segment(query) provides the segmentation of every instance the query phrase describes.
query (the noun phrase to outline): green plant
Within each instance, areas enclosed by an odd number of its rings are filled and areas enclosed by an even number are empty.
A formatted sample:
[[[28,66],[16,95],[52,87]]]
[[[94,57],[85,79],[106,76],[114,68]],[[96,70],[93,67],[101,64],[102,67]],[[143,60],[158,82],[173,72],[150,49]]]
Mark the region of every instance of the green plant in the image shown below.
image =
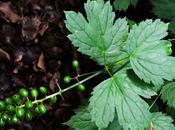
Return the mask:
[[[102,70],[92,72],[84,74],[77,74],[77,77],[66,76],[62,79],[66,83],[70,83],[70,81],[75,79],[77,83],[63,89],[58,85],[59,91],[51,95],[45,86],[41,86],[38,88],[33,88],[30,92],[26,89],[22,88],[15,94],[0,101],[0,126],[2,127],[6,124],[18,124],[22,119],[32,120],[33,116],[31,112],[32,108],[39,115],[45,114],[47,109],[45,101],[48,100],[53,104],[57,102],[57,96],[62,96],[63,93],[75,88],[76,88],[80,91],[85,91],[85,87],[83,83],[100,74],[106,73],[110,76],[100,83],[94,88],[88,104],[80,107],[75,111],[75,115],[68,121],[64,123],[77,130],[153,130],[175,130],[172,118],[162,112],[152,112],[151,109],[156,105],[156,100],[160,97],[163,102],[167,102],[167,106],[175,108],[174,94],[175,90],[175,82],[172,81],[175,79],[175,71],[173,68],[175,65],[175,57],[170,56],[172,52],[171,47],[171,42],[167,40],[163,40],[168,34],[168,24],[163,22],[158,19],[154,21],[152,20],[146,20],[137,24],[132,25],[132,27],[129,27],[126,18],[120,18],[114,21],[115,15],[109,2],[104,2],[103,0],[89,1],[85,4],[85,10],[87,19],[80,13],[76,13],[72,11],[65,11],[66,18],[65,23],[71,33],[68,36],[74,46],[77,47],[80,52],[89,56],[101,66],[103,66]],[[80,66],[78,60],[73,60],[72,67],[76,69]],[[151,101],[150,105],[147,103]],[[147,101],[152,98],[153,100]]]
[[[92,93],[92,96],[89,101],[89,105],[76,111],[76,115],[71,118],[66,124],[78,130],[108,129],[114,130],[118,129],[131,130],[157,129],[158,130],[174,130],[175,128],[172,122],[172,118],[161,113],[150,112],[150,111],[160,94],[163,101],[166,102],[172,106],[174,97],[173,94],[169,95],[168,93],[173,92],[174,88],[175,71],[173,68],[175,65],[175,58],[170,56],[172,52],[171,47],[171,42],[167,40],[161,40],[168,35],[167,28],[168,30],[168,25],[158,19],[154,21],[152,20],[146,20],[138,24],[133,25],[131,29],[128,27],[126,18],[120,18],[114,21],[114,17],[115,15],[109,2],[104,3],[102,0],[97,0],[95,1],[88,1],[85,5],[85,9],[87,21],[81,13],[76,13],[72,11],[66,11],[66,26],[71,33],[68,36],[74,46],[77,47],[80,52],[87,55],[92,59],[96,61],[99,65],[104,66],[105,71],[109,74],[110,78],[105,80],[95,87]],[[150,106],[148,104],[144,99],[157,95],[157,97]],[[170,83],[172,89],[168,87]],[[159,94],[158,90],[162,90]]]
[[[122,11],[120,10],[126,11],[130,5],[134,6],[135,8],[138,2],[138,0],[114,0],[113,4],[115,9],[115,10],[119,10]]]

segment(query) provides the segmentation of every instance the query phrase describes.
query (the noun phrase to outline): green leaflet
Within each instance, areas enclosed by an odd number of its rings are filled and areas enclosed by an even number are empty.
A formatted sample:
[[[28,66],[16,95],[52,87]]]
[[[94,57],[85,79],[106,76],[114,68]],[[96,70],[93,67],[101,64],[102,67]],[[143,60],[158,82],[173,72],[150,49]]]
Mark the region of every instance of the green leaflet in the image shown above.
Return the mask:
[[[169,80],[175,79],[175,71],[173,68],[175,65],[175,58],[170,56],[167,56],[172,53],[171,48],[171,44],[170,42],[165,40],[160,40],[163,38],[167,35],[168,24],[163,23],[159,20],[155,20],[154,22],[151,20],[147,20],[142,22],[138,25],[134,25],[129,34],[126,45],[125,49],[130,55],[130,62],[133,69],[136,74],[142,79],[146,82],[148,83],[152,82],[155,85],[161,85],[164,83],[164,79]]]
[[[64,123],[65,124],[75,129],[76,130],[97,130],[97,128],[95,124],[96,123],[91,122],[91,116],[87,108],[88,107],[83,107],[79,108],[76,112],[76,115],[72,116],[70,120]]]
[[[76,130],[98,130],[98,129],[94,122],[91,121],[91,116],[89,111],[87,107],[86,106],[82,106],[84,107],[81,107],[75,111],[76,113],[76,115],[72,116],[70,120],[64,123],[64,124],[69,126],[75,129]],[[118,119],[116,115],[114,119],[105,130],[123,130],[118,121]]]
[[[168,106],[175,108],[175,99],[174,101],[175,97],[175,82],[170,82],[172,83],[169,83],[162,87],[161,94],[161,99],[165,102],[167,102]]]
[[[112,7],[109,2],[106,2],[105,4],[101,1],[88,1],[85,5],[85,9],[87,17],[87,20],[83,17],[81,13],[76,13],[71,11],[67,11],[65,12],[66,18],[65,22],[67,27],[71,33],[68,37],[72,42],[74,46],[78,47],[78,50],[84,54],[91,56],[91,58],[98,62],[100,65],[108,64],[112,63],[127,56],[127,54],[121,51],[121,49],[127,37],[128,31],[128,27],[127,22],[125,18],[121,19],[117,19],[114,23],[115,12],[112,12]]]
[[[155,130],[175,130],[175,128],[172,122],[173,122],[173,121],[171,117],[161,113],[157,112],[156,113],[152,113],[152,122]]]
[[[124,129],[129,129],[134,130],[138,128],[144,128],[148,126],[150,122],[150,113],[148,110],[148,105],[144,100],[139,97],[139,95],[141,95],[145,97],[150,97],[151,95],[147,91],[151,92],[153,96],[156,93],[152,91],[148,88],[151,86],[144,84],[138,84],[140,83],[139,79],[135,80],[129,78],[128,74],[124,71],[123,71],[119,73],[116,73],[113,77],[108,79],[104,81],[94,88],[94,90],[92,94],[93,95],[90,99],[90,105],[89,103],[90,112],[92,117],[92,121],[94,121],[99,128],[106,128],[110,122],[112,122],[114,118],[115,112],[116,110],[118,117],[118,118],[120,125],[122,125]],[[145,89],[142,89],[142,85],[144,85]]]
[[[117,10],[122,10],[126,11],[130,5],[133,5],[135,7],[137,4],[138,0],[115,0],[113,4],[116,11]]]

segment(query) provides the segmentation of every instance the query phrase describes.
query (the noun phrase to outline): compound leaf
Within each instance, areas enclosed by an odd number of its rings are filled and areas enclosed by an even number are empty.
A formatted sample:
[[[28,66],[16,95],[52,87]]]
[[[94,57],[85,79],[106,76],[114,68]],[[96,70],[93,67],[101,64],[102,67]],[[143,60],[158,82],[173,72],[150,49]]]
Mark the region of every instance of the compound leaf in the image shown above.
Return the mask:
[[[166,115],[159,112],[155,112],[157,113],[152,113],[152,120],[153,128],[156,130],[175,130],[175,128],[172,122],[173,122],[173,119],[169,116]]]
[[[91,56],[91,58],[98,62],[98,63],[102,65],[112,63],[116,61],[121,58],[126,57],[127,54],[121,51],[122,45],[123,45],[128,33],[128,27],[127,22],[125,18],[119,19],[121,18],[117,19],[114,23],[115,12],[112,12],[112,6],[111,6],[109,1],[105,3],[100,0],[101,1],[88,1],[85,5],[85,9],[87,17],[87,21],[81,13],[76,13],[71,11],[67,11],[65,12],[66,18],[66,26],[72,34],[68,35],[68,38],[73,42],[71,43],[75,46],[79,48],[77,49],[84,54]]]
[[[175,82],[170,82],[172,83],[169,83],[162,87],[161,94],[161,99],[165,102],[167,102],[168,106],[175,108],[175,99],[174,101],[175,97]]]
[[[164,79],[169,80],[169,81],[175,78],[175,71],[173,68],[175,65],[175,58],[169,56],[172,52],[171,48],[171,44],[170,42],[165,40],[160,40],[163,38],[167,35],[168,24],[163,23],[159,20],[155,20],[154,22],[151,20],[147,20],[142,22],[138,25],[134,25],[130,32],[128,37],[126,46],[126,50],[130,55],[130,62],[133,69],[136,74],[142,79],[146,82],[148,83],[152,82],[155,85],[161,85],[164,83]]]
[[[89,106],[92,119],[93,123],[94,121],[98,127],[102,128],[106,128],[110,122],[112,122],[114,118],[115,112],[116,110],[118,117],[118,119],[121,126],[125,129],[134,129],[147,127],[149,123],[150,119],[150,113],[148,109],[148,104],[142,99],[138,96],[143,92],[145,92],[142,96],[147,97],[152,96],[146,94],[147,89],[145,89],[141,90],[143,84],[138,84],[138,82],[137,81],[133,81],[129,78],[127,73],[123,71],[124,72],[118,73],[117,73],[112,77],[104,81],[98,85],[94,88],[93,95],[90,99],[90,103]],[[154,91],[153,93],[152,91],[152,95],[155,95]]]

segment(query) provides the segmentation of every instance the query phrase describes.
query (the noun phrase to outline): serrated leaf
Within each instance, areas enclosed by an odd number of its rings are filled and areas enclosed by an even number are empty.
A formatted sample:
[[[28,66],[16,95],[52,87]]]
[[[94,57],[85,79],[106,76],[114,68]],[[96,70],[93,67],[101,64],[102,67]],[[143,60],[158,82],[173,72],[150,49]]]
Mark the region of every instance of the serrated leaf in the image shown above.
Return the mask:
[[[175,97],[175,82],[170,82],[172,83],[169,83],[163,86],[161,92],[161,99],[165,102],[167,102],[168,106],[175,108],[175,99],[174,101]]]
[[[172,81],[170,80],[175,79],[175,69],[172,68],[175,66],[175,58],[170,56],[169,56],[172,52],[171,48],[171,44],[170,42],[165,40],[160,40],[163,38],[167,35],[168,24],[163,23],[159,20],[155,20],[154,22],[151,20],[147,20],[142,22],[138,25],[134,25],[130,32],[127,40],[126,49],[127,51],[130,55],[130,62],[133,69],[136,74],[147,83],[152,83],[157,86],[158,85],[159,86],[163,84],[164,83],[164,79],[167,80]]]
[[[152,121],[154,130],[175,130],[175,128],[172,122],[173,122],[173,119],[171,117],[161,113],[157,112],[156,113],[152,113]]]
[[[76,115],[72,116],[70,120],[64,123],[65,124],[75,129],[76,130],[97,130],[97,128],[94,122],[91,121],[91,116],[87,108],[88,107],[81,107],[80,109],[76,110]]]
[[[133,5],[135,7],[137,4],[138,0],[115,0],[113,4],[114,4],[115,11],[116,10],[122,10],[126,11],[130,5]]]
[[[75,46],[79,48],[77,49],[84,54],[91,56],[91,58],[98,62],[100,65],[108,64],[112,63],[127,56],[127,54],[121,51],[122,45],[123,45],[128,33],[128,27],[127,22],[125,18],[121,19],[117,19],[114,23],[115,12],[112,12],[112,6],[111,6],[109,1],[105,3],[97,1],[88,1],[85,5],[85,9],[87,17],[87,21],[81,13],[77,13],[70,11],[65,12],[66,18],[66,26],[72,34],[71,34],[67,37],[73,42],[71,43]]]
[[[125,129],[129,129],[129,128],[133,130],[137,128],[143,128],[147,126],[149,124],[150,114],[148,110],[148,105],[144,100],[139,97],[139,95],[141,95],[145,97],[150,97],[147,94],[147,89],[140,90],[142,89],[141,85],[144,85],[142,84],[136,84],[139,82],[135,81],[131,81],[131,79],[130,79],[125,71],[124,71],[120,73],[116,73],[113,77],[106,80],[101,83],[94,88],[93,95],[90,99],[90,105],[89,103],[90,112],[92,117],[92,121],[95,122],[98,127],[103,128],[107,127],[110,122],[114,119],[115,111],[116,109],[117,113],[119,122],[124,128]],[[140,93],[142,92],[146,92],[144,94]]]

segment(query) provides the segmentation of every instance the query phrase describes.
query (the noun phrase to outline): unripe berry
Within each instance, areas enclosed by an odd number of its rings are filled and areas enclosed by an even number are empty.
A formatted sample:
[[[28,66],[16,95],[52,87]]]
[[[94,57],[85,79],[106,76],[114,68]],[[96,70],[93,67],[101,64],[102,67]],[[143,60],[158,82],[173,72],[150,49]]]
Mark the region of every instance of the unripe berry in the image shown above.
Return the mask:
[[[46,112],[46,108],[43,104],[39,104],[41,105],[38,105],[38,107],[40,114],[45,114]]]
[[[19,119],[20,118],[24,117],[25,112],[24,108],[18,108],[16,111],[16,115]]]
[[[16,108],[12,105],[7,105],[7,107],[6,108],[8,112],[13,112],[15,109]]]
[[[0,119],[0,127],[3,127],[5,125],[5,121],[1,118]]]
[[[37,89],[32,89],[31,92],[31,94],[33,98],[37,98],[38,94],[38,93]]]
[[[22,88],[19,90],[19,94],[24,97],[27,97],[29,93],[28,92],[26,89]]]
[[[12,123],[14,124],[18,124],[19,122],[19,120],[15,114],[12,118]]]
[[[66,83],[70,83],[71,79],[71,77],[69,76],[65,76],[63,80],[65,84]]]
[[[74,68],[78,68],[79,66],[79,62],[77,60],[73,60],[72,63],[72,67]]]
[[[13,101],[12,100],[10,97],[6,97],[8,98],[5,98],[5,103],[8,104],[12,104]]]
[[[27,111],[25,117],[28,121],[31,121],[32,119],[32,113],[29,111]]]
[[[5,101],[0,101],[0,111],[4,110],[6,106],[4,102]]]
[[[25,104],[25,106],[28,110],[29,109],[33,107],[33,103],[29,100],[27,100]]]
[[[82,92],[85,91],[85,86],[83,84],[79,84],[77,87],[78,90]]]
[[[53,104],[57,102],[57,96],[52,96],[50,99],[51,103]]]
[[[47,91],[46,87],[42,86],[39,88],[39,89],[42,94],[46,94],[47,92]]]

